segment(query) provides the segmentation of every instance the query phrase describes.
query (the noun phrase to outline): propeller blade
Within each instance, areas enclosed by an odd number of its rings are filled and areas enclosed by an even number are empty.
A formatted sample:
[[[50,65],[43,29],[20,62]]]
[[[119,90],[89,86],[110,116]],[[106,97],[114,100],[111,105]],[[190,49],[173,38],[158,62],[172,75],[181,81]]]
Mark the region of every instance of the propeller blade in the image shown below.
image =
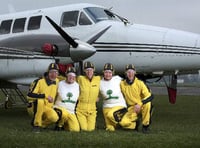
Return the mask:
[[[98,33],[96,34],[87,41],[87,43],[92,44],[106,32],[111,26],[111,25],[107,27]]]
[[[78,43],[74,41],[75,40],[71,37],[59,26],[51,19],[47,16],[45,16],[50,23],[57,31],[70,45],[72,45],[73,48],[76,48],[78,45]]]

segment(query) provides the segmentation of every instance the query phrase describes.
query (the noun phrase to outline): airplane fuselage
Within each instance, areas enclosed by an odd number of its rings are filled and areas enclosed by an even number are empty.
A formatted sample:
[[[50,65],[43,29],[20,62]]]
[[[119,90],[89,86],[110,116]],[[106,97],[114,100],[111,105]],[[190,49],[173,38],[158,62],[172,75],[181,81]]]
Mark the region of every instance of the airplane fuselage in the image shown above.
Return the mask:
[[[6,72],[0,74],[0,79],[7,78],[5,79],[10,80],[14,77],[20,77],[20,71],[25,71],[24,69],[30,67],[29,71],[23,73],[23,76],[38,74],[38,75],[45,71],[48,64],[56,59],[61,63],[73,63],[82,60],[86,61],[87,60],[92,61],[95,65],[97,73],[102,73],[103,65],[108,62],[114,65],[117,73],[123,73],[125,65],[130,63],[135,65],[138,73],[157,75],[184,73],[190,73],[197,72],[200,68],[200,38],[198,34],[160,27],[151,26],[136,24],[131,24],[118,18],[113,13],[102,7],[89,4],[78,4],[76,5],[70,5],[59,7],[49,8],[18,13],[0,16],[1,25],[0,30],[0,47],[3,47],[19,49],[31,52],[37,52],[42,60],[36,59],[37,61],[27,58],[20,61],[25,68],[19,69],[19,75],[15,76],[12,75],[16,70],[13,65],[12,61],[16,61],[16,59],[8,58],[1,59],[0,67],[6,69],[10,69]],[[80,51],[73,54],[76,50],[74,49],[70,49],[70,45],[62,38],[46,19],[45,16],[49,17],[57,23],[66,32],[71,36],[82,41],[86,42],[93,36],[107,27],[109,28],[96,40],[91,44],[96,50],[95,54],[86,58],[78,59],[82,54]],[[58,53],[54,56],[47,56],[42,52],[42,48],[45,43],[50,43],[58,48]],[[3,32],[3,22],[8,24],[10,20],[10,29],[6,27],[7,31]],[[24,22],[24,27],[20,28],[15,25],[17,19],[19,24]],[[35,22],[35,26],[30,23],[31,17]],[[40,23],[37,24],[37,18],[41,18]],[[41,64],[40,68],[36,67]],[[10,75],[6,75],[8,71]]]

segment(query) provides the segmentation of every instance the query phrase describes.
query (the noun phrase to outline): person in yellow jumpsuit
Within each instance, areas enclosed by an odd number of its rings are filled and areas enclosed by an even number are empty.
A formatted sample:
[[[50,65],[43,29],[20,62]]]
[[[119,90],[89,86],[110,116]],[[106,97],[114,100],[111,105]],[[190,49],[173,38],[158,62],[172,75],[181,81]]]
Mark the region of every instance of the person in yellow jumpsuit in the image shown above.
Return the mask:
[[[149,128],[151,115],[151,102],[153,98],[153,96],[147,87],[144,83],[144,82],[140,80],[135,76],[136,72],[135,68],[133,64],[128,64],[125,69],[126,79],[120,83],[122,92],[125,97],[128,107],[128,112],[125,114],[127,115],[134,121],[138,118],[134,115],[142,115],[142,129],[143,133],[147,133],[149,132]]]
[[[58,83],[58,78],[57,80],[58,72],[58,65],[54,63],[51,63],[48,68],[48,71],[47,76],[40,79],[39,79],[32,84],[27,95],[27,96],[29,103],[30,106],[33,106],[34,110],[34,116],[32,126],[33,124],[33,131],[36,132],[40,132],[42,128],[46,128],[49,125],[57,122],[59,118],[56,112],[53,108],[55,98],[57,93]]]
[[[111,63],[107,63],[104,65],[103,76],[103,77],[100,82],[100,93],[103,99],[103,113],[107,131],[115,131],[117,127],[120,127],[126,129],[130,129],[131,125],[133,130],[135,127],[135,126],[130,119],[126,116],[124,116],[127,111],[127,106],[124,98],[120,88],[120,83],[122,79],[122,78],[117,75],[114,75],[114,68],[112,64]]]
[[[84,63],[84,68],[85,76],[79,76],[77,80],[78,83],[80,87],[80,94],[76,110],[77,117],[80,125],[80,129],[84,131],[91,131],[95,130],[96,121],[97,111],[96,107],[96,103],[98,99],[100,83],[100,76],[94,76],[94,71],[95,69],[94,64],[88,61]]]
[[[77,82],[76,81],[76,71],[74,67],[68,67],[65,73],[66,77],[66,80],[63,80],[59,82],[58,87],[58,93],[54,107],[55,110],[60,113],[59,115],[60,119],[57,124],[56,129],[56,130],[60,131],[63,127],[66,130],[74,132],[79,132],[80,130],[80,128],[78,120],[75,113],[75,108],[78,100],[79,94],[79,86]]]

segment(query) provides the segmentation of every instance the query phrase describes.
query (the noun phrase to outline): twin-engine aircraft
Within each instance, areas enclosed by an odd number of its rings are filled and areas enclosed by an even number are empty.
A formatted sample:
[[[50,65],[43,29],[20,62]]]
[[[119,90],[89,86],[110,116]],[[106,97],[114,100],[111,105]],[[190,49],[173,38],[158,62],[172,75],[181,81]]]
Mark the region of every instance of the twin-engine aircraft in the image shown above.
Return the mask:
[[[25,85],[29,84],[35,79],[44,73],[50,63],[55,62],[61,66],[69,64],[73,64],[81,69],[84,61],[90,61],[94,63],[96,68],[96,72],[101,74],[103,65],[108,62],[114,64],[117,73],[124,74],[124,68],[126,64],[135,64],[138,76],[144,80],[157,77],[162,77],[165,75],[170,75],[172,80],[170,84],[173,89],[169,89],[169,95],[172,100],[176,98],[176,89],[177,75],[182,74],[197,73],[200,68],[200,38],[198,34],[191,33],[172,29],[131,23],[126,19],[116,14],[110,10],[101,6],[90,4],[74,4],[70,5],[28,11],[9,14],[0,16],[0,79],[2,91],[8,96],[7,88],[14,84],[20,84]]]

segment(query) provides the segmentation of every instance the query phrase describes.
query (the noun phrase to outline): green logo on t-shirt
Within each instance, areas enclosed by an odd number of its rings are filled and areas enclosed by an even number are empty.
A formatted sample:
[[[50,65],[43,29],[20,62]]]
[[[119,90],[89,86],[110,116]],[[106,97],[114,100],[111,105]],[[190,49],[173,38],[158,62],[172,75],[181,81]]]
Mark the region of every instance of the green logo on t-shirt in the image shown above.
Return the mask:
[[[70,92],[69,92],[65,95],[69,98],[67,100],[63,100],[61,101],[65,103],[68,102],[75,104],[76,102],[72,100],[71,101],[71,97],[74,95]]]
[[[106,93],[108,96],[109,97],[104,100],[114,99],[118,99],[120,97],[116,96],[112,96],[110,95],[114,92],[110,89],[109,90],[108,89]]]

